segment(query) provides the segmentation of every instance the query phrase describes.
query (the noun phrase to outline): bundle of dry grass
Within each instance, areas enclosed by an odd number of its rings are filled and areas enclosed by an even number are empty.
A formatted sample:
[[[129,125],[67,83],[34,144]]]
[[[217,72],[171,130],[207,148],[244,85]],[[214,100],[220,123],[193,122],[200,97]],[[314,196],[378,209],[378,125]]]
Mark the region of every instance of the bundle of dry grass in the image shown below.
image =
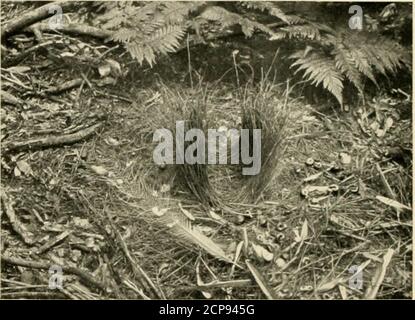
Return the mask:
[[[263,80],[258,88],[245,88],[242,98],[241,110],[242,128],[247,129],[252,133],[253,129],[261,129],[261,169],[259,174],[251,176],[243,176],[242,181],[243,185],[238,198],[243,202],[251,201],[256,202],[261,198],[279,173],[279,165],[284,152],[286,139],[286,125],[288,116],[287,99],[281,99],[281,91],[275,84]],[[252,153],[253,145],[253,138],[251,133],[250,142],[250,153]]]
[[[198,129],[206,133],[207,131],[207,121],[206,117],[210,94],[208,88],[199,85],[195,88],[191,90],[176,90],[168,88],[167,86],[161,85],[160,90],[162,102],[158,107],[157,116],[151,120],[153,129],[165,128],[171,131],[174,137],[176,136],[176,125],[178,121],[184,121],[185,126],[184,131],[186,132],[191,129]],[[174,185],[178,188],[185,188],[205,207],[220,206],[220,200],[209,180],[208,165],[199,163],[191,164],[187,164],[179,159],[175,159],[175,164],[167,165],[165,170],[170,171],[174,178]],[[185,150],[195,141],[182,141],[174,139],[174,150],[178,149]],[[185,164],[177,164],[177,162],[183,162]]]

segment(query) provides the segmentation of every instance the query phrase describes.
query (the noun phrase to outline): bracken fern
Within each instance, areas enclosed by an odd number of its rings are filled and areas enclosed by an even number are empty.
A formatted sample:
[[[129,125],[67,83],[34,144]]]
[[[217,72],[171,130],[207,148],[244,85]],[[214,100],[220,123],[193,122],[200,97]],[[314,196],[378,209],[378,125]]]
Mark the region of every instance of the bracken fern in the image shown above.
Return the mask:
[[[127,50],[141,65],[146,60],[151,66],[155,63],[158,55],[173,53],[179,49],[186,34],[193,28],[198,35],[201,26],[209,26],[212,21],[223,29],[238,26],[246,37],[250,37],[256,32],[264,33],[272,41],[287,40],[294,43],[291,47],[298,49],[288,57],[294,60],[291,66],[297,69],[296,72],[303,72],[303,78],[316,86],[320,85],[331,93],[342,107],[344,82],[345,78],[356,87],[360,95],[364,94],[365,77],[378,86],[377,77],[381,75],[388,77],[405,68],[411,68],[411,60],[409,52],[397,43],[375,32],[335,29],[324,23],[313,22],[305,17],[286,13],[275,2],[234,2],[232,12],[221,2],[210,3],[206,2],[122,2],[101,3],[106,12],[100,16],[104,28],[113,31],[112,39],[124,44]],[[247,10],[260,15],[276,18],[276,23],[267,24],[259,22],[261,19],[248,18]]]

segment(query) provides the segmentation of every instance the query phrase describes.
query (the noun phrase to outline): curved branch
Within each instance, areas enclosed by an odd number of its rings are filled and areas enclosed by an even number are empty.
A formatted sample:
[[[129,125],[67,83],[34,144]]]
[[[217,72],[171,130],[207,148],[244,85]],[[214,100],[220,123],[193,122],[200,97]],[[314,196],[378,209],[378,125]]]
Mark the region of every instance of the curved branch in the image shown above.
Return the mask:
[[[61,135],[57,136],[52,136],[37,138],[26,141],[11,142],[3,144],[3,153],[16,152],[21,151],[34,150],[64,145],[69,145],[83,140],[89,137],[95,133],[102,125],[102,123],[98,123],[80,131],[74,133]]]
[[[1,41],[3,42],[8,36],[12,35],[25,28],[37,22],[45,19],[56,14],[52,11],[48,10],[53,6],[57,6],[61,7],[63,11],[73,9],[71,8],[75,6],[76,2],[72,1],[59,1],[55,2],[49,3],[34,10],[29,11],[18,18],[9,23],[2,29],[1,34]]]
[[[89,36],[100,39],[107,39],[112,36],[112,32],[107,30],[97,28],[92,26],[80,24],[66,24],[62,25],[59,29],[52,29],[49,25],[45,23],[35,25],[28,30],[34,32],[34,27],[40,31],[53,32],[58,32],[66,34],[75,35],[84,35]]]

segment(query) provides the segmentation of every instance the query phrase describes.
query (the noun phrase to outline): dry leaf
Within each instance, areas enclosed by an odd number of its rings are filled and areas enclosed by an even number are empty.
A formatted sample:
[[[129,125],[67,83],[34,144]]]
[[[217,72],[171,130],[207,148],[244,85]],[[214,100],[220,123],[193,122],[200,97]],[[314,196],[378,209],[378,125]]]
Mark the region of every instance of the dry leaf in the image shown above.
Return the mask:
[[[109,137],[105,139],[105,142],[109,145],[113,146],[117,146],[120,145],[120,142],[117,140],[111,137]]]
[[[259,245],[253,244],[252,245],[253,249],[257,257],[266,261],[269,262],[273,260],[274,255],[266,249]]]
[[[101,77],[105,77],[109,75],[111,72],[111,68],[110,64],[103,64],[98,67],[98,71]]]
[[[106,61],[110,66],[111,71],[112,75],[117,76],[117,77],[122,75],[121,65],[116,61],[112,59],[106,59]]]
[[[179,207],[184,215],[190,220],[193,221],[195,221],[195,219],[193,215],[187,210],[182,207],[181,203],[179,203]]]
[[[303,182],[310,182],[318,179],[323,173],[324,172],[319,172],[319,173],[309,176],[303,179]]]
[[[284,269],[286,265],[286,261],[282,258],[277,258],[279,259],[276,259],[275,263],[278,268],[280,269]]]
[[[20,177],[21,176],[21,172],[20,171],[17,167],[17,165],[14,169],[14,174],[16,177]]]
[[[385,204],[395,208],[399,210],[401,209],[405,209],[409,211],[412,211],[412,208],[401,203],[395,200],[378,195],[376,198],[378,200]]]
[[[32,175],[33,173],[31,168],[29,164],[24,160],[19,160],[21,161],[17,161],[16,164],[20,172],[26,175]]]
[[[160,217],[164,215],[169,209],[167,208],[161,209],[161,210],[157,207],[153,207],[152,210],[152,212],[156,215]]]
[[[108,174],[108,170],[106,169],[102,166],[97,166],[91,165],[91,168],[96,174],[101,175],[106,175]]]
[[[14,66],[16,67],[11,67],[7,69],[6,70],[12,73],[25,73],[31,70],[31,68],[27,66]]]
[[[301,237],[301,241],[304,241],[307,237],[308,239],[308,224],[307,220],[304,220],[304,222],[302,226],[301,235],[300,235]]]
[[[346,165],[351,163],[352,158],[351,157],[349,154],[345,153],[344,154],[343,152],[339,154],[341,163]]]
[[[163,184],[160,188],[160,192],[162,193],[166,193],[170,191],[171,190],[171,186],[168,184]]]

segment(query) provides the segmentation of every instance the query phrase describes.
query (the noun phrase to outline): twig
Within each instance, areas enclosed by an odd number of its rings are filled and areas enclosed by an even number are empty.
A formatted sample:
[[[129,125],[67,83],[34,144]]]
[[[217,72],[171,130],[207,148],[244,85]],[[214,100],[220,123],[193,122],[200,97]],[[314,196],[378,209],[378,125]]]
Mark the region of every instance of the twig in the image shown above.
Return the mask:
[[[55,87],[51,87],[43,91],[43,93],[54,94],[58,94],[63,92],[74,88],[79,86],[83,83],[83,79],[82,78],[79,78],[65,82],[60,85]]]
[[[396,200],[396,196],[392,189],[391,188],[383,172],[378,163],[376,163],[376,168],[381,178],[382,183],[386,190],[388,196],[392,199]]]
[[[271,300],[275,300],[274,294],[272,290],[268,285],[265,280],[259,272],[249,261],[250,260],[245,260],[245,262],[254,278],[256,282],[259,286],[261,290],[267,298],[267,299]]]
[[[110,38],[112,34],[112,32],[94,27],[92,26],[76,24],[66,24],[62,25],[59,29],[54,29],[49,26],[49,24],[43,23],[42,24],[38,24],[31,28],[28,29],[28,31],[34,32],[34,28],[35,28],[43,32],[55,32],[73,35],[85,35],[104,40]]]
[[[376,163],[376,168],[381,178],[381,181],[383,185],[386,190],[388,197],[392,198],[390,199],[397,201],[396,196],[389,184],[379,164],[380,163]],[[396,212],[398,219],[399,221],[400,219],[400,213],[401,211],[397,208],[396,207]]]
[[[16,292],[12,293],[2,293],[0,294],[0,298],[5,299],[19,299],[23,298],[34,299],[62,299],[65,297],[62,293],[58,292]]]
[[[375,299],[376,296],[385,276],[387,268],[391,260],[394,253],[393,249],[389,248],[383,258],[383,262],[376,272],[371,284],[368,288],[366,292],[365,298],[368,299]]]
[[[1,258],[1,262],[4,262],[8,264],[25,267],[27,268],[42,269],[48,270],[53,265],[50,263],[45,263],[26,260],[15,258],[10,257],[2,255]],[[61,266],[63,272],[75,275],[82,279],[85,282],[99,289],[104,291],[106,290],[106,286],[100,282],[94,279],[91,275],[86,272],[71,266]]]
[[[25,243],[29,245],[33,245],[35,241],[34,239],[34,235],[29,231],[26,228],[20,221],[16,215],[14,209],[10,200],[5,191],[2,189],[1,191],[0,189],[1,195],[1,202],[4,208],[5,213],[9,219],[10,222],[14,231],[19,234]]]
[[[39,138],[31,139],[32,140],[14,142],[4,143],[2,150],[4,154],[12,152],[18,152],[30,150],[34,150],[65,145],[69,145],[84,140],[94,134],[102,125],[102,123],[98,123],[80,131],[74,133],[56,136],[51,136]]]
[[[19,98],[18,98],[11,94],[6,91],[1,90],[0,96],[1,94],[1,100],[2,104],[8,104],[21,107],[24,103],[24,101]]]
[[[55,43],[63,43],[63,41],[58,41],[50,40],[52,41],[47,41],[43,43],[38,44],[32,47],[9,59],[2,62],[2,68],[6,68],[14,66],[18,64],[22,61],[31,53],[39,50],[45,47]]]
[[[55,14],[54,10],[50,9],[57,6],[66,11],[70,9],[76,5],[76,2],[72,1],[59,1],[50,3],[30,11],[22,15],[18,18],[13,20],[4,27],[1,32],[1,41],[3,42],[6,37],[10,36],[31,25],[37,22],[45,19]]]
[[[239,280],[219,281],[217,280],[207,283],[200,285],[193,286],[187,287],[186,286],[180,287],[180,290],[186,291],[195,290],[206,290],[218,288],[233,287],[241,287],[252,286],[254,282],[250,279],[241,279]]]
[[[37,250],[37,254],[41,254],[48,250],[54,246],[59,243],[64,239],[71,234],[72,231],[65,231],[63,232],[49,241],[47,242],[43,245]]]

